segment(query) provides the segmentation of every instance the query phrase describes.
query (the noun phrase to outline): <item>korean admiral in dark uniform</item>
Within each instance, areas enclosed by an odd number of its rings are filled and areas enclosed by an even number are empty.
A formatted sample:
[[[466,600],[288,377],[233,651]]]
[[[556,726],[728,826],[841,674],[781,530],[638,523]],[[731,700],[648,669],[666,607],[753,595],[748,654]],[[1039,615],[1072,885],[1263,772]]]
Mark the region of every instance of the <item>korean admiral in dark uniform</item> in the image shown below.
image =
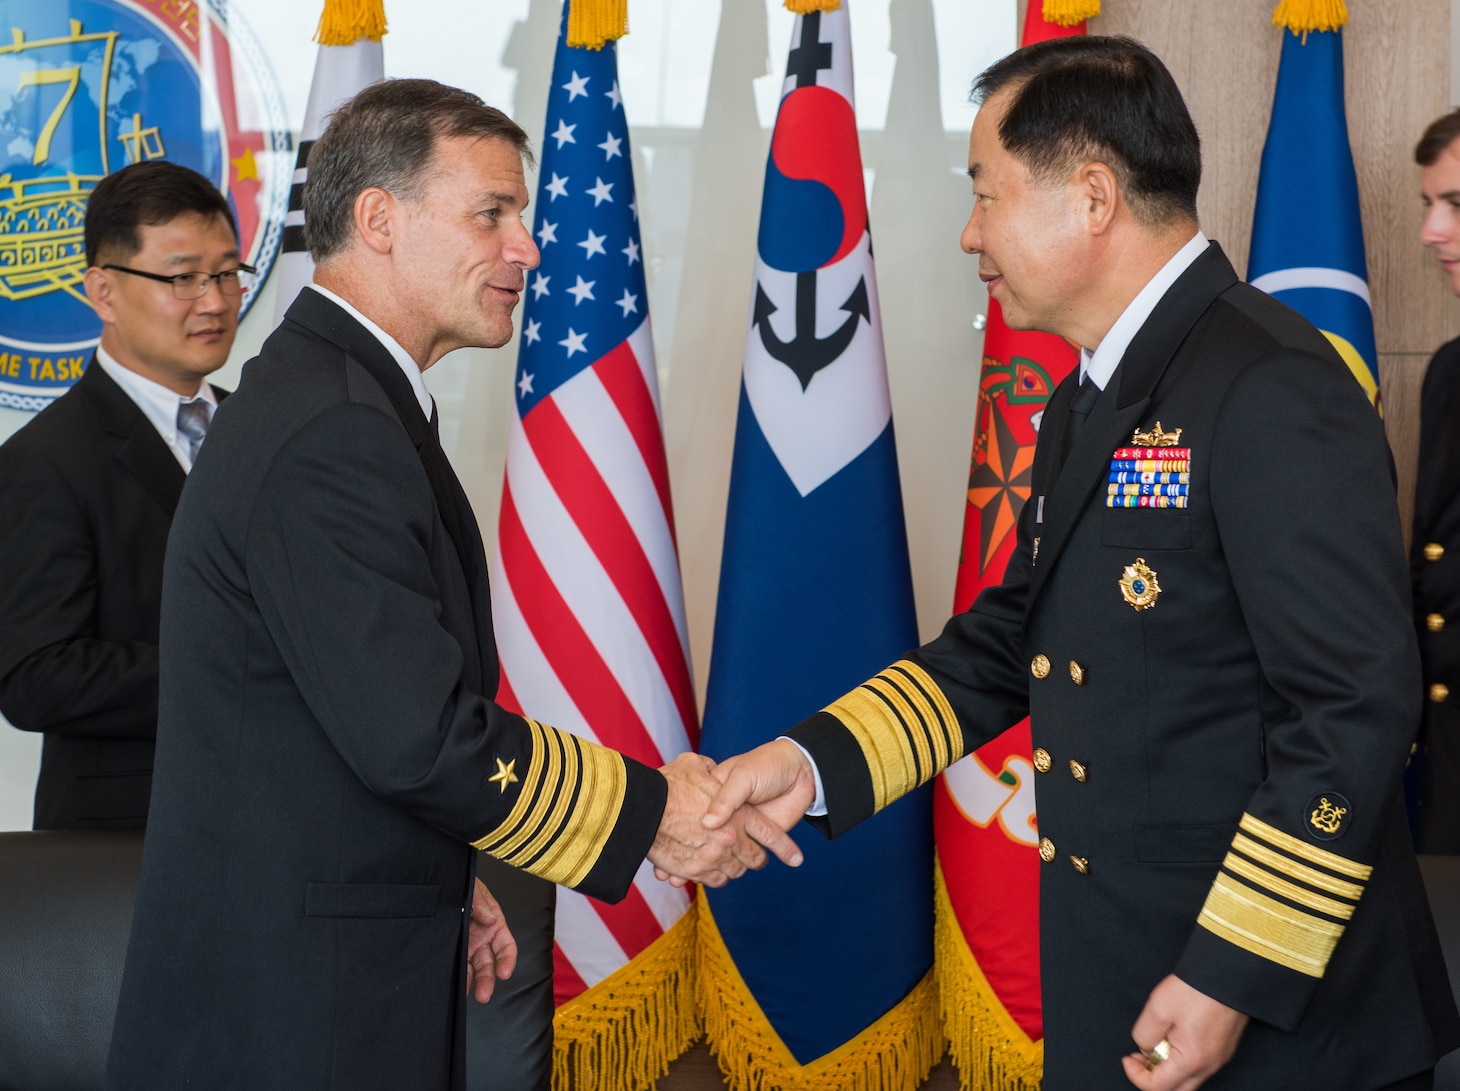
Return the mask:
[[[1017,549],[1002,586],[986,591],[938,637],[776,741],[718,768],[727,783],[708,820],[749,799],[788,824],[819,794],[820,824],[834,837],[1026,715],[1031,715],[1039,822],[1046,1091],[1195,1088],[1428,1088],[1436,1058],[1460,1044],[1460,1026],[1399,801],[1400,776],[1418,721],[1419,675],[1391,459],[1379,419],[1327,340],[1294,312],[1239,281],[1223,253],[1198,232],[1199,139],[1175,83],[1158,59],[1132,40],[1089,37],[1038,43],[1007,57],[980,76],[968,164],[976,203],[962,240],[1012,327],[1049,330],[1088,347],[1079,370],[1050,399],[1033,469],[1034,497],[1021,514]]]
[[[234,219],[227,201],[204,177],[180,165],[156,159],[125,167],[102,180],[89,197],[85,227],[87,296],[104,325],[99,347],[75,386],[0,446],[0,710],[16,728],[45,733],[34,810],[35,829],[144,828],[147,817],[157,713],[158,629],[164,551],[174,509],[222,391],[205,380],[226,362],[237,328],[241,294],[252,271],[241,264]]]

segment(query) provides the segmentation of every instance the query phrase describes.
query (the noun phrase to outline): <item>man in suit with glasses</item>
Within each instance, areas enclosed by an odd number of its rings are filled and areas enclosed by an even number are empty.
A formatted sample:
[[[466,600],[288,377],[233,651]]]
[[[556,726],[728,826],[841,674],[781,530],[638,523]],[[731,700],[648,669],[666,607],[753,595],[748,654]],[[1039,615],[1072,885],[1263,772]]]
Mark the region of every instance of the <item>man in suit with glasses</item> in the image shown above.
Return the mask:
[[[14,727],[45,734],[34,809],[35,829],[141,829],[147,821],[157,714],[159,617],[164,549],[178,498],[222,392],[206,380],[225,363],[236,333],[241,299],[253,271],[241,262],[235,221],[227,200],[201,175],[164,159],[130,165],[102,179],[89,200],[85,231],[87,296],[104,325],[93,359],[74,387],[0,446],[0,706]]]

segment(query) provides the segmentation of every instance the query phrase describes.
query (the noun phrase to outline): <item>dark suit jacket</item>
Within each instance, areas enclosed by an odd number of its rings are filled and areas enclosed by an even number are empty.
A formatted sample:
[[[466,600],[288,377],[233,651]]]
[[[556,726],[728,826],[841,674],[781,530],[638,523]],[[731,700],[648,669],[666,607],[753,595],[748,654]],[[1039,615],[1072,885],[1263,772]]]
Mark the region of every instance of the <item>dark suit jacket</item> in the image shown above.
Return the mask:
[[[614,753],[506,712],[491,702],[498,680],[482,545],[468,504],[399,367],[379,342],[331,301],[305,290],[220,410],[177,510],[164,579],[158,748],[151,818],[108,1070],[110,1088],[457,1088],[463,1079],[464,949],[475,845],[518,867],[610,900],[623,897],[656,832],[667,790],[663,776]]]
[[[1417,725],[1418,670],[1391,462],[1380,421],[1326,340],[1294,312],[1239,281],[1215,244],[1179,278],[1135,338],[1055,475],[1074,380],[1050,399],[1033,469],[1035,499],[1022,510],[1017,548],[1002,586],[986,592],[930,644],[791,733],[818,759],[835,833],[1023,717],[1031,715],[1041,849],[1041,925],[1046,1091],[1128,1088],[1119,1063],[1149,992],[1169,972],[1253,1018],[1233,1061],[1205,1087],[1372,1090],[1429,1067],[1460,1041],[1460,1026],[1398,799],[1399,778]],[[1188,508],[1108,508],[1112,455],[1159,422],[1190,450]]]
[[[1418,835],[1420,852],[1460,854],[1460,339],[1442,346],[1430,363],[1424,379],[1421,398],[1421,431],[1411,553],[1411,569],[1415,616],[1423,667],[1424,710],[1421,743],[1424,749]]]
[[[163,559],[171,518],[185,479],[181,466],[142,411],[94,360],[73,388],[0,445],[0,671],[0,710],[16,728],[45,733],[34,811],[35,828],[142,828],[146,822],[157,708],[157,645]]]

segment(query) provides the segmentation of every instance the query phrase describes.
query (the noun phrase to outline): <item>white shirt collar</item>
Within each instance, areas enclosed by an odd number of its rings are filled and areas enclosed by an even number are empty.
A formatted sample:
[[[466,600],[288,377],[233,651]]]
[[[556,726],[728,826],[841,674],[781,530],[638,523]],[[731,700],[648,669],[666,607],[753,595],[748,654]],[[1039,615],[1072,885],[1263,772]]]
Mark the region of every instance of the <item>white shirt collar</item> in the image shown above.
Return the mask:
[[[177,429],[178,408],[181,403],[201,400],[216,409],[217,399],[208,381],[200,380],[199,391],[193,397],[185,397],[121,364],[98,344],[96,351],[96,361],[146,417],[172,452],[185,472],[190,472],[192,463],[187,442],[179,437]]]
[[[406,350],[392,337],[342,297],[317,283],[311,283],[307,286],[338,305],[365,327],[389,352],[409,381],[424,415],[430,420],[435,403],[425,385],[422,371]]]
[[[1210,242],[1199,230],[1195,236],[1171,257],[1128,305],[1093,352],[1088,349],[1081,349],[1080,372],[1082,382],[1087,376],[1100,390],[1105,388],[1133,338],[1145,323],[1168,290],[1208,247]]]

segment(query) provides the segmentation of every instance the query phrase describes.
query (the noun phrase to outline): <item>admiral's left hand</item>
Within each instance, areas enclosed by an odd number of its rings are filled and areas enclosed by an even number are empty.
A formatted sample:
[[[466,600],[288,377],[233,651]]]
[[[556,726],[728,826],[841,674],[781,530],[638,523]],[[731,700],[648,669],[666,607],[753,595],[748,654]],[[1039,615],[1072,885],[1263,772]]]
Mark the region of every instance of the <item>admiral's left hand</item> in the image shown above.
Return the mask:
[[[509,978],[517,960],[517,946],[498,903],[481,881],[476,879],[469,926],[467,980],[468,991],[480,1004],[490,1000],[496,980]]]
[[[1194,1091],[1231,1059],[1249,1020],[1247,1015],[1218,1002],[1171,974],[1156,986],[1132,1029],[1132,1037],[1140,1050],[1121,1059],[1129,1082],[1145,1091]],[[1169,1047],[1167,1059],[1152,1065],[1149,1053],[1163,1040]]]

